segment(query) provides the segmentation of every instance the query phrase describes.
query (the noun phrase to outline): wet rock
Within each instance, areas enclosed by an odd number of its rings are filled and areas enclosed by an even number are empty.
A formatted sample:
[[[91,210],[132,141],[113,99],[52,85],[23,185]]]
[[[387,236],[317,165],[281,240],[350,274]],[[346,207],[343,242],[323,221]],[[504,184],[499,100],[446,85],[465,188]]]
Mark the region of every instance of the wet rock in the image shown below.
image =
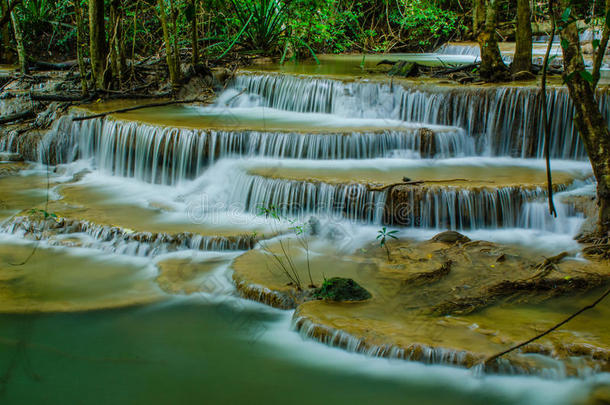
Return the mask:
[[[23,159],[21,155],[17,153],[4,152],[0,152],[0,161],[9,162],[18,162],[23,161]]]
[[[585,405],[606,405],[610,404],[610,385],[606,384],[600,384],[594,387],[590,396],[586,401],[581,404]]]
[[[388,73],[391,76],[416,77],[419,73],[419,69],[418,64],[413,62],[400,61],[396,63]]]
[[[337,277],[326,279],[320,288],[315,291],[315,296],[321,299],[324,299],[332,301],[363,301],[371,298],[371,294],[352,279]]]
[[[528,71],[523,71],[513,74],[512,77],[511,77],[513,81],[526,81],[535,80],[536,76],[532,73]]]
[[[460,234],[459,232],[453,231],[446,231],[435,235],[432,239],[433,241],[446,243],[450,244],[461,243],[466,243],[470,241],[470,239],[464,235]]]
[[[430,158],[435,156],[437,152],[436,142],[436,138],[435,133],[431,130],[427,128],[422,128],[418,131],[417,136],[419,139],[421,158]]]

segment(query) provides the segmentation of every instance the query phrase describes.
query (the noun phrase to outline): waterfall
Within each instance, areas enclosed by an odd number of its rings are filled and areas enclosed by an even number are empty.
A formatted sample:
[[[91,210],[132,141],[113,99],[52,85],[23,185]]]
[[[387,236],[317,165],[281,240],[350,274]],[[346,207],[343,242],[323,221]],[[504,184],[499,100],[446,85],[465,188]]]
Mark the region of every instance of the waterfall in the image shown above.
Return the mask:
[[[544,133],[538,87],[497,87],[493,86],[467,87],[386,84],[369,82],[343,82],[335,80],[271,74],[265,75],[239,75],[234,81],[232,97],[219,98],[219,103],[226,103],[229,107],[239,105],[255,105],[292,111],[328,113],[351,117],[399,119],[403,121],[456,126],[464,129],[469,136],[476,139],[480,153],[497,156],[530,157],[542,158],[544,149]],[[576,132],[572,118],[575,113],[566,88],[552,86],[548,91],[549,103],[555,118],[552,123],[553,142],[550,148],[552,157],[564,159],[584,159],[586,155],[584,148]],[[610,121],[607,92],[599,90],[600,107]]]
[[[462,230],[471,229],[490,228],[494,229],[501,228],[521,227],[529,229],[546,229],[546,224],[534,221],[527,221],[523,216],[522,211],[524,207],[529,205],[530,201],[546,197],[546,191],[542,188],[537,187],[532,189],[517,187],[478,188],[438,187],[411,187],[399,188],[393,190],[388,199],[384,221],[391,224],[412,227]]]
[[[446,43],[437,49],[434,53],[446,55],[466,55],[471,56],[480,57],[480,47],[477,43],[467,44],[460,44]]]
[[[231,156],[265,156],[277,158],[308,159],[364,159],[380,157],[398,157],[404,154],[443,157],[474,154],[474,144],[461,128],[441,127],[431,129],[416,125],[386,130],[340,133],[322,133],[267,132],[244,130],[226,131],[220,130],[173,128],[136,122],[101,118],[83,121],[72,121],[71,117],[63,117],[44,140],[40,158],[41,162],[68,163],[78,159],[93,159],[99,169],[118,176],[133,177],[143,181],[166,184],[175,184],[183,180],[198,177],[211,164],[218,159]]]
[[[146,232],[133,232],[114,226],[96,224],[83,220],[64,218],[50,224],[43,220],[34,220],[28,217],[15,217],[8,223],[3,225],[0,230],[7,233],[20,235],[26,238],[30,237],[40,240],[41,236],[51,245],[62,245],[61,238],[52,238],[58,235],[85,235],[89,237],[80,242],[81,246],[100,250],[106,252],[144,257],[153,257],[171,252],[186,250],[214,251],[237,250],[246,250],[252,248],[256,241],[254,235],[241,235],[228,237],[222,236],[209,236],[185,232],[174,234]]]
[[[561,218],[570,220],[563,225],[550,219],[545,219],[544,211],[545,203],[535,202],[546,196],[546,190],[541,187],[462,188],[449,186],[429,187],[398,186],[390,190],[377,191],[364,184],[330,184],[318,181],[304,181],[272,178],[235,172],[231,177],[235,183],[227,192],[228,198],[224,203],[228,206],[235,206],[252,213],[259,213],[262,208],[274,207],[284,216],[305,216],[309,214],[328,216],[338,215],[351,220],[363,221],[368,223],[396,225],[415,228],[455,229],[460,230],[487,228],[495,229],[519,227],[529,229],[564,231],[566,226],[571,230],[580,224],[580,220],[570,208],[558,202]]]
[[[282,216],[304,216],[308,214],[339,215],[349,219],[363,221],[369,223],[381,223],[387,193],[378,191],[370,191],[365,185],[357,184],[344,184],[334,185],[321,182],[309,182],[280,179],[273,179],[255,175],[241,174],[234,176],[234,183],[229,191],[228,206],[239,205],[243,210],[253,213],[258,214],[262,208],[274,207]]]

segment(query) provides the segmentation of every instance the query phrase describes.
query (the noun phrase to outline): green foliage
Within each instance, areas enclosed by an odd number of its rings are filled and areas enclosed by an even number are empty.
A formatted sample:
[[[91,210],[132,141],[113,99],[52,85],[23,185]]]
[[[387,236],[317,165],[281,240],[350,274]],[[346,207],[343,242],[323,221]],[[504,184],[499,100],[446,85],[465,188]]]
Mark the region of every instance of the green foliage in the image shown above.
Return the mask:
[[[76,28],[72,23],[74,12],[71,4],[72,0],[32,0],[30,1],[24,1],[16,9],[17,14],[23,29],[25,40],[29,43],[37,47],[46,45],[46,51],[50,50],[53,44],[62,50],[66,50],[73,45],[76,35]]]
[[[58,218],[57,214],[53,213],[49,213],[48,211],[41,209],[31,209],[29,212],[30,215],[33,215],[38,216],[38,215],[42,216],[45,220],[51,218],[55,220],[59,219]]]
[[[436,2],[429,0],[397,0],[397,6],[390,15],[391,20],[401,27],[399,29],[407,31],[410,37],[418,41],[418,45],[425,46],[433,45],[439,38],[447,37],[458,28],[458,15],[452,11],[439,7]]]
[[[247,45],[250,49],[259,50],[265,53],[270,53],[278,47],[281,37],[286,30],[285,25],[286,14],[285,9],[285,3],[283,4],[278,0],[231,0],[235,13],[235,20],[237,24],[243,31],[242,42]]]

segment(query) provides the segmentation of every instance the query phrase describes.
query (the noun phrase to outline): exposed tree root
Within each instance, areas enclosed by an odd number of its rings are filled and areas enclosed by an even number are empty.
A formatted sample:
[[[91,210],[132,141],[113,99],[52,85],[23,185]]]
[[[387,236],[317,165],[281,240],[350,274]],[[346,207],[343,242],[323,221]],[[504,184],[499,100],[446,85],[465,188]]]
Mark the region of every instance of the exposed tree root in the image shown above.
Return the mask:
[[[568,256],[568,252],[563,252],[555,256],[545,259],[542,263],[538,264],[535,268],[537,272],[534,276],[530,278],[530,280],[543,278],[547,276],[550,272],[557,269],[557,264],[566,257]]]
[[[411,283],[418,284],[430,283],[435,282],[441,279],[450,273],[453,262],[451,260],[447,260],[442,264],[440,268],[429,272],[424,272],[418,273],[408,278],[404,283],[413,284]]]
[[[478,311],[504,298],[510,298],[514,299],[528,295],[537,301],[542,301],[554,297],[587,291],[602,286],[610,281],[610,276],[591,273],[585,276],[560,278],[535,278],[524,280],[508,281],[504,281],[490,287],[482,294],[478,296],[468,297],[459,297],[455,299],[447,301],[435,307],[432,312],[440,315],[457,314],[467,314]]]

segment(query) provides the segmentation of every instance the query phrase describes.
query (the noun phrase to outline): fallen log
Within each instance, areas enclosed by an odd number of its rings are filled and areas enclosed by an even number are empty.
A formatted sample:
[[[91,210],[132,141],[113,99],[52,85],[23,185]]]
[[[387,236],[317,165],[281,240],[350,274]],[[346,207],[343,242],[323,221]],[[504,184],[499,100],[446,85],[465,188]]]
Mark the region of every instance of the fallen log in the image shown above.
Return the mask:
[[[34,118],[36,114],[33,110],[28,110],[26,111],[8,115],[0,117],[0,124],[5,124],[17,121],[26,120],[24,119]]]
[[[29,93],[31,100],[38,101],[50,101],[69,102],[80,101],[91,100],[94,98],[91,96],[83,96],[82,94],[66,95],[55,94],[41,93]]]
[[[69,70],[77,67],[78,63],[75,59],[70,61],[56,63],[40,61],[34,61],[31,65],[34,70],[46,71],[47,70]]]

